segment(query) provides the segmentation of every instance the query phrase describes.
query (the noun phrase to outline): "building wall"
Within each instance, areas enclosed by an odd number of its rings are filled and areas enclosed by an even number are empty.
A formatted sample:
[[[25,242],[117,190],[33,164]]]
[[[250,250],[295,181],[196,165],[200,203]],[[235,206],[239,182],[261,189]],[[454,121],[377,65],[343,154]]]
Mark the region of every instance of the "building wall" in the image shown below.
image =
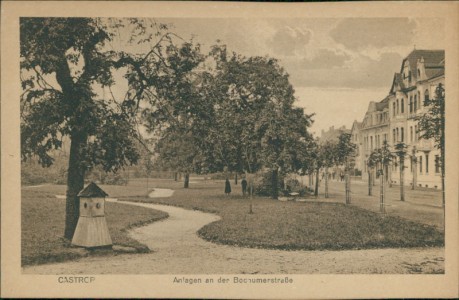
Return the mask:
[[[435,159],[440,157],[440,150],[435,148],[433,140],[425,140],[419,138],[417,122],[414,117],[421,115],[427,111],[423,104],[426,94],[430,99],[435,97],[435,90],[439,83],[445,84],[444,72],[440,72],[435,76],[428,79],[423,58],[418,59],[415,66],[416,74],[412,74],[408,57],[402,63],[401,74],[396,74],[391,91],[385,99],[377,103],[371,102],[361,125],[355,121],[352,131],[353,139],[359,150],[356,159],[356,167],[362,171],[362,180],[368,181],[368,176],[367,160],[373,150],[382,146],[382,143],[386,138],[392,151],[397,143],[404,142],[407,146],[407,153],[404,164],[405,165],[404,180],[405,185],[410,186],[414,183],[417,186],[441,189],[440,169]],[[393,162],[389,169],[388,177],[394,184],[399,184],[400,180],[399,162]],[[413,162],[413,153],[417,160],[417,162]],[[416,177],[416,184],[412,181]]]
[[[404,162],[405,166],[404,183],[408,186],[413,185],[413,178],[417,177],[415,185],[418,186],[441,189],[441,178],[440,169],[436,162],[436,157],[440,157],[440,150],[436,149],[433,140],[429,140],[419,139],[419,134],[416,133],[418,124],[414,119],[415,116],[421,115],[428,110],[422,105],[427,91],[429,98],[435,97],[435,90],[440,82],[444,85],[445,79],[443,75],[429,80],[421,81],[417,82],[414,89],[406,95],[402,93],[397,93],[397,97],[391,98],[390,103],[393,103],[397,100],[405,99],[405,106],[407,102],[409,106],[405,108],[405,113],[395,111],[395,116],[391,113],[390,127],[391,137],[391,146],[396,145],[393,143],[404,142],[407,146],[407,155]],[[391,176],[393,182],[397,184],[400,182],[400,171],[399,166],[394,164],[391,168],[392,173]],[[417,100],[416,111],[412,105],[411,113],[409,108],[410,98]],[[417,163],[412,162],[413,148]],[[402,141],[401,132],[404,127],[404,138]],[[417,176],[414,176],[415,166],[416,168]],[[389,108],[394,106],[389,103]],[[399,134],[397,137],[397,128]]]

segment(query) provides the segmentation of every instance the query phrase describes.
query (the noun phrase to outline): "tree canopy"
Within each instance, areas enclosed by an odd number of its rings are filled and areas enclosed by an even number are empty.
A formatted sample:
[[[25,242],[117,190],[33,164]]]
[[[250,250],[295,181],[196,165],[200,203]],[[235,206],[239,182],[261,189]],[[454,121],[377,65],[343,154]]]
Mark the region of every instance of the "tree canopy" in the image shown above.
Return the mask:
[[[176,86],[177,82],[184,82],[189,70],[194,67],[199,56],[195,55],[198,49],[190,43],[183,42],[178,47],[172,33],[167,31],[167,27],[148,19],[41,18],[21,18],[20,27],[21,80],[23,92],[21,99],[21,151],[23,160],[37,156],[42,166],[49,166],[54,161],[49,151],[62,147],[62,138],[67,135],[71,142],[68,168],[65,237],[71,238],[77,222],[79,201],[77,194],[83,188],[85,173],[93,167],[99,165],[106,171],[116,171],[124,166],[138,162],[139,156],[136,141],[141,141],[138,129],[139,115],[154,114],[157,125],[171,119],[169,109],[178,105],[174,102],[176,90],[187,89],[186,84]],[[125,96],[116,98],[109,88],[116,83],[117,78],[126,82]],[[120,50],[112,46],[120,43],[119,37],[121,30],[128,34],[129,40]],[[107,88],[111,91],[106,98],[100,91]]]

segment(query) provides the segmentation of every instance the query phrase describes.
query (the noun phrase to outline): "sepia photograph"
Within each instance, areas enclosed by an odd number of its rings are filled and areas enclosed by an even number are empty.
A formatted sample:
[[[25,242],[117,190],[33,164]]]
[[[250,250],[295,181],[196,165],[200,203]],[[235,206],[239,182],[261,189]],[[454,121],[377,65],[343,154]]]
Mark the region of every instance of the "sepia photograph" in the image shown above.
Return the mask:
[[[14,194],[2,190],[2,296],[27,296],[30,292],[18,283],[29,278],[57,287],[54,294],[43,290],[43,296],[142,297],[284,298],[418,296],[457,297],[457,116],[457,34],[449,35],[451,24],[458,25],[456,4],[439,3],[427,14],[415,3],[404,3],[400,13],[378,15],[370,4],[368,14],[321,14],[315,5],[273,6],[267,3],[247,4],[247,10],[260,13],[253,18],[232,3],[220,4],[219,14],[205,14],[200,9],[206,4],[211,12],[219,8],[208,3],[175,3],[178,12],[170,13],[172,3],[141,4],[158,10],[142,10],[139,3],[104,4],[108,11],[70,12],[61,13],[66,4],[56,4],[61,10],[48,14],[42,6],[37,14],[18,2],[2,12],[2,45],[6,28],[11,28],[13,61],[14,76],[5,77],[5,55],[2,55],[2,86],[13,90],[2,94],[2,186],[9,185]],[[353,291],[340,293],[340,287],[357,278],[370,281],[367,288],[385,283],[397,285],[398,278],[429,281],[443,287],[442,293],[422,284],[398,293],[371,295],[355,286]],[[5,247],[5,230],[18,241]],[[5,249],[14,255],[6,272]],[[122,4],[131,11],[109,14]],[[7,284],[4,277],[11,273],[19,280]],[[340,283],[324,279],[334,275],[345,280]],[[10,227],[5,215],[14,215],[15,225]],[[309,278],[320,280],[320,290],[315,288]],[[139,287],[150,280],[150,292]],[[94,290],[92,294],[81,294],[77,289]],[[341,6],[331,3],[322,7],[336,9]],[[288,14],[295,7],[304,13]],[[330,295],[323,289],[336,288]],[[276,6],[283,17],[275,16]],[[440,15],[449,9],[456,13]],[[115,290],[132,286],[117,294]],[[15,119],[6,125],[5,118]],[[266,293],[278,289],[286,292]]]

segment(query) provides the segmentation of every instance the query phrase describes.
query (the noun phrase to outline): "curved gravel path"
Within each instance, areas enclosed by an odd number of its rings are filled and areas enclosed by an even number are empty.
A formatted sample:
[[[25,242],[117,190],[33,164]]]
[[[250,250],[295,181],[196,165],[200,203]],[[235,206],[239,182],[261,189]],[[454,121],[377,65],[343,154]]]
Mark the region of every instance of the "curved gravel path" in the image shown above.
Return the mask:
[[[441,273],[444,269],[444,248],[387,249],[365,250],[331,251],[289,251],[241,248],[232,246],[218,245],[205,241],[197,236],[196,232],[204,225],[219,220],[219,216],[212,214],[182,209],[177,207],[161,205],[129,202],[118,202],[128,205],[136,205],[164,211],[169,214],[169,218],[131,231],[129,235],[152,248],[152,253],[146,254],[125,254],[113,256],[93,257],[83,258],[76,261],[28,267],[23,269],[23,273],[30,274],[278,274],[282,273],[291,274],[306,274],[319,273],[323,274],[356,273],[366,274],[371,273]]]

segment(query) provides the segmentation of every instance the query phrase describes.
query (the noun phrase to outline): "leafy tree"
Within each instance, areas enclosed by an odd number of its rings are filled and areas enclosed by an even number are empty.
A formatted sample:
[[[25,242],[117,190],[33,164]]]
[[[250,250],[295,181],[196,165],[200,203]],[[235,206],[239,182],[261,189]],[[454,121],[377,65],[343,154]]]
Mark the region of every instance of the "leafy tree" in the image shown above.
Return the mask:
[[[367,161],[368,173],[368,195],[371,196],[372,196],[372,185],[373,187],[372,178],[372,174],[374,170],[375,169],[379,159],[377,153],[373,151],[372,151],[369,156]]]
[[[405,162],[405,158],[407,154],[407,146],[405,143],[401,142],[395,145],[395,153],[398,158],[399,158],[400,178],[400,200],[403,201],[405,200],[404,185],[404,176]]]
[[[352,167],[351,165],[353,161],[353,157],[355,157],[356,151],[356,145],[352,141],[352,137],[350,133],[342,132],[338,138],[336,158],[335,159],[338,165],[345,165],[346,183],[345,181],[346,197],[346,203],[350,205],[351,199],[350,170]]]
[[[368,162],[369,167],[373,168],[377,167],[377,173],[379,176],[381,181],[380,188],[380,212],[385,214],[385,184],[386,186],[385,180],[388,173],[388,167],[392,160],[393,160],[394,156],[390,150],[388,142],[385,139],[383,142],[383,146],[372,151],[369,157]],[[372,184],[369,182],[369,193],[371,196],[371,188]]]
[[[329,198],[328,189],[328,168],[334,166],[336,163],[336,155],[338,151],[336,143],[329,141],[327,141],[322,145],[320,150],[321,152],[322,164],[324,168],[325,190],[325,198]]]
[[[159,154],[155,162],[177,172],[185,172],[184,185],[185,189],[189,187],[189,183],[187,174],[194,170],[198,170],[198,174],[200,170],[194,167],[195,159],[197,155],[194,138],[190,134],[182,135],[177,132],[171,132],[158,141],[156,148],[156,152]]]
[[[445,184],[444,180],[445,174],[445,90],[443,84],[440,83],[436,88],[435,93],[435,97],[431,99],[425,98],[423,105],[427,108],[427,112],[417,117],[418,125],[418,131],[420,134],[420,138],[428,140],[433,139],[435,143],[435,147],[440,150],[440,160],[436,162],[440,167],[442,180],[443,202],[443,208],[445,205]]]
[[[309,157],[304,161],[305,167],[309,169],[309,174],[316,177],[315,181],[314,194],[316,198],[319,194],[319,189],[320,171],[324,168],[326,169],[333,164],[335,158],[336,150],[335,145],[330,142],[321,143],[317,137],[312,144],[313,150]],[[327,185],[325,188],[325,197],[327,197]]]
[[[49,154],[50,150],[62,147],[62,136],[68,136],[71,142],[68,167],[65,238],[72,239],[79,213],[79,203],[78,192],[83,188],[85,175],[92,167],[99,165],[107,172],[115,172],[124,166],[136,163],[140,157],[134,143],[139,136],[135,120],[142,100],[148,100],[157,107],[157,97],[150,97],[150,94],[161,95],[162,90],[154,88],[164,84],[162,75],[170,72],[164,57],[168,57],[167,51],[173,42],[165,27],[147,20],[131,19],[53,18],[20,18],[20,32],[21,80],[23,92],[21,99],[21,146],[22,158],[26,160],[36,155],[43,166],[50,166],[54,160]],[[142,54],[134,54],[112,48],[113,42],[122,28],[130,33],[130,44],[141,45],[149,44],[147,52]],[[123,73],[129,87],[124,100],[117,100],[113,95],[107,99],[98,95],[98,91],[115,84],[115,74]],[[158,41],[155,45],[151,43],[156,37]]]
[[[305,115],[303,109],[293,108],[294,96],[294,91],[289,81],[288,76],[275,59],[264,57],[251,57],[247,58],[236,54],[228,55],[224,45],[215,45],[208,58],[214,66],[213,70],[205,74],[210,86],[204,96],[208,98],[205,114],[200,117],[201,124],[193,127],[194,135],[202,137],[199,144],[200,153],[209,170],[220,171],[226,169],[230,171],[254,173],[263,167],[271,169],[272,177],[272,182],[277,182],[279,169],[283,172],[299,170],[301,166],[300,151],[304,151],[304,141],[311,138],[306,129],[311,123],[310,116]],[[277,198],[277,184],[272,183],[272,197]]]

